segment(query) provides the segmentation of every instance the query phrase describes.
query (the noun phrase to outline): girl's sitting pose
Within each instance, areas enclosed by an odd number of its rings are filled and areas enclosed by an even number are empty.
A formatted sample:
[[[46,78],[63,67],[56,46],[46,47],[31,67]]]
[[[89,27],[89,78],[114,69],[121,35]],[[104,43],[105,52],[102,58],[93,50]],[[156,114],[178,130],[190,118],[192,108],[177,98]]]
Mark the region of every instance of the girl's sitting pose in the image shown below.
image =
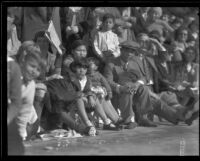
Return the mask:
[[[110,100],[112,97],[112,91],[110,87],[110,86],[107,81],[104,77],[99,71],[98,73],[99,62],[96,58],[92,57],[89,57],[87,60],[89,65],[89,69],[88,70],[87,75],[90,79],[92,84],[91,89],[91,91],[95,93],[99,101],[102,105],[107,116],[111,119],[114,124],[118,126],[120,123],[121,119],[117,113]]]

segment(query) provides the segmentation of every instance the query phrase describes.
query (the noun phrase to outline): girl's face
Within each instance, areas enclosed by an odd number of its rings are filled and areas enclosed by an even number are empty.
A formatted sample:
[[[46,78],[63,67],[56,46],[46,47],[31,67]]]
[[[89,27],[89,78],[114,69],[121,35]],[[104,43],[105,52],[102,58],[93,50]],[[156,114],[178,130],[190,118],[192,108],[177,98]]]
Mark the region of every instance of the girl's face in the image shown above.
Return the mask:
[[[167,22],[169,21],[169,15],[165,14],[162,16],[162,20],[163,20]]]
[[[187,62],[191,62],[195,59],[195,55],[193,51],[194,50],[189,49],[185,49],[187,50],[184,52],[184,57],[186,61]]]
[[[45,37],[38,37],[36,43],[40,48],[41,51],[48,51],[49,47],[49,42],[47,38]]]
[[[152,11],[151,10],[150,17],[152,21],[155,21],[160,18],[160,16],[158,12]]]
[[[91,72],[92,71],[96,71],[98,67],[96,65],[94,62],[90,61],[89,64],[89,69],[87,69]]]
[[[41,71],[40,66],[38,62],[39,61],[37,61],[33,58],[29,58],[29,59],[25,61],[22,65],[22,68],[21,68],[24,80],[29,81],[36,79],[40,74]]]
[[[112,18],[109,18],[103,22],[103,27],[105,31],[113,30],[112,29],[114,25],[114,22]]]
[[[175,22],[177,23],[173,23],[172,26],[174,29],[175,30],[177,30],[181,25],[181,23]]]
[[[75,70],[77,77],[80,79],[84,78],[87,72],[87,68],[81,67],[76,67]]]
[[[78,59],[85,58],[87,55],[87,50],[85,45],[80,45],[82,46],[79,46],[75,49],[72,51],[73,57],[74,55],[75,60],[80,60]]]
[[[188,37],[188,31],[187,30],[184,30],[180,31],[180,32],[178,36],[178,41],[182,42],[186,42],[186,41]]]

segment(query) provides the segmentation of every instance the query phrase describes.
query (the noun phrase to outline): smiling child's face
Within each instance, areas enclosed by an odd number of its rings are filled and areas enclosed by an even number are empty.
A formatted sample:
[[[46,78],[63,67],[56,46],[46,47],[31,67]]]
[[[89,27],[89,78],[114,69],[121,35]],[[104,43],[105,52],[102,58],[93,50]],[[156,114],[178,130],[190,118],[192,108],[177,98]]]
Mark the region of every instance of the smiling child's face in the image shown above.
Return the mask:
[[[24,80],[29,81],[31,81],[35,79],[40,75],[41,69],[39,64],[37,60],[33,58],[29,58],[29,59],[25,61],[22,65],[22,69],[21,67],[22,73]]]

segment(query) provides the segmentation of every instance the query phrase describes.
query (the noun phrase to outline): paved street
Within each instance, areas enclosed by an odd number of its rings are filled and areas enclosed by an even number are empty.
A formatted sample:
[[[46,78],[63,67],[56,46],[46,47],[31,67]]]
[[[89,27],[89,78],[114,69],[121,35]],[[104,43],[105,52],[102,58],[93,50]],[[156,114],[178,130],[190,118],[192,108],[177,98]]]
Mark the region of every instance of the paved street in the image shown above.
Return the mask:
[[[44,141],[36,140],[26,145],[26,151],[25,155],[199,155],[199,120],[196,120],[192,126],[188,126],[182,123],[176,126],[173,125],[165,121],[159,123],[159,127],[153,128],[138,127],[132,130],[124,130],[119,132],[107,131],[100,131],[100,135],[95,137],[91,137],[73,138],[67,140],[62,140],[60,145],[58,148],[58,140]]]

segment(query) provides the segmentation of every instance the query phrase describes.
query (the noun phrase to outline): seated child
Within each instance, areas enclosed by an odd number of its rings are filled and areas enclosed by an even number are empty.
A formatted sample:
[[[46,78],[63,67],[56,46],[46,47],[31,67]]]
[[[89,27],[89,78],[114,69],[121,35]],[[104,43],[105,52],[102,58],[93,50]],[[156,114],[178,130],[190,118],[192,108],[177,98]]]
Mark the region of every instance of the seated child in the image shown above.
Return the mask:
[[[110,86],[107,81],[104,77],[99,71],[98,73],[99,62],[96,58],[92,57],[90,57],[86,60],[88,60],[89,67],[87,75],[90,79],[92,84],[91,89],[91,90],[97,97],[99,101],[102,105],[106,114],[112,121],[115,125],[119,125],[121,119],[117,113],[110,100],[112,97],[112,92]]]
[[[109,61],[109,59],[115,58],[120,56],[120,52],[119,45],[118,36],[114,33],[112,31],[115,21],[115,19],[113,15],[111,14],[105,14],[102,21],[102,29],[99,31],[97,33],[94,37],[93,48],[94,46],[94,51],[96,54],[103,62],[108,61]]]
[[[103,129],[108,130],[116,130],[116,127],[112,125],[112,124],[107,117],[102,106],[96,96],[91,90],[91,80],[86,75],[88,66],[87,61],[87,60],[83,58],[83,59],[76,61],[73,62],[70,66],[71,70],[75,73],[75,76],[70,78],[71,82],[73,85],[76,91],[82,94],[81,98],[76,100],[76,105],[78,109],[78,113],[81,118],[83,122],[87,127],[88,131],[88,135],[93,136],[95,135],[96,131],[95,127],[94,126],[91,122],[88,117],[87,112],[91,112],[94,111],[100,116],[104,123],[104,125]]]

